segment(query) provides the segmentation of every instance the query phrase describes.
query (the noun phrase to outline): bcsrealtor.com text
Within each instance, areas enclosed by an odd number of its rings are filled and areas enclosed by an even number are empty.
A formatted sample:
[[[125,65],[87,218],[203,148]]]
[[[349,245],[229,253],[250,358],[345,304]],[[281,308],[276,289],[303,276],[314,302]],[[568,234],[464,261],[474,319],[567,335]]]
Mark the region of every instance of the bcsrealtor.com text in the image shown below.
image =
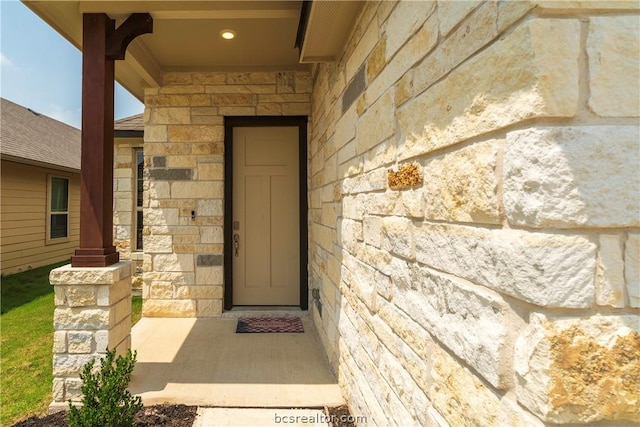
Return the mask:
[[[319,412],[312,415],[282,415],[274,414],[274,424],[304,424],[335,423],[354,423],[357,425],[367,425],[367,417],[365,416],[342,415],[338,416],[334,415],[329,415]]]

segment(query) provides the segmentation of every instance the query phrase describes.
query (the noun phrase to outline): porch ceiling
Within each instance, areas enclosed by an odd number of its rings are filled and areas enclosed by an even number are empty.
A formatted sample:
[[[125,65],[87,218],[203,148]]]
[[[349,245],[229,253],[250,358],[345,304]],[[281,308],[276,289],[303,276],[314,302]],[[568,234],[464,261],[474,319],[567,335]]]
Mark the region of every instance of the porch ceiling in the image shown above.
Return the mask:
[[[106,13],[119,24],[132,13],[149,12],[154,20],[153,33],[140,36],[130,44],[124,61],[116,61],[116,80],[141,100],[145,87],[157,87],[161,82],[163,71],[223,71],[306,70],[310,65],[301,63],[298,49],[294,48],[302,4],[302,0],[290,1],[109,1],[104,0],[62,1],[22,0],[28,7],[77,47],[82,50],[82,13]],[[355,7],[347,7],[351,14],[346,17],[344,8],[334,7],[329,8],[330,13],[315,13],[314,9],[325,3],[351,3],[318,1],[312,7],[302,52],[305,57],[319,57],[333,59],[350,29]],[[219,34],[224,28],[236,31],[237,37],[230,41],[223,40]],[[313,25],[313,20],[321,18],[324,23],[338,22],[331,25]],[[328,40],[334,45],[327,52]]]

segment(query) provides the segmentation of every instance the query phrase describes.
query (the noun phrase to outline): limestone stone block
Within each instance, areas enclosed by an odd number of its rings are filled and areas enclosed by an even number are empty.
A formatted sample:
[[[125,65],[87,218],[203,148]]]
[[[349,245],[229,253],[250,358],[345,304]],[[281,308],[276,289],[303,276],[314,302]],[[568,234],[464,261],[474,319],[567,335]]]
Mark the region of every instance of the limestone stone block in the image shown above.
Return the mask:
[[[96,294],[97,296],[97,300],[96,304],[99,306],[110,306],[123,299],[131,297],[131,277],[126,278],[111,285],[102,285],[98,286]]]
[[[169,108],[161,107],[150,109],[151,113],[150,121],[155,125],[172,124],[189,124],[191,119],[191,109],[188,107]]]
[[[220,72],[198,72],[192,74],[192,80],[194,84],[221,85],[227,82],[227,74]]]
[[[413,224],[411,220],[403,217],[387,217],[383,219],[383,228],[382,226],[383,235],[382,248],[389,251],[391,253],[410,260],[415,259],[415,252],[413,238]]]
[[[209,106],[211,105],[211,96],[207,94],[162,94],[154,95],[145,96],[145,105],[149,108],[160,106],[171,107],[186,107]]]
[[[99,360],[99,355],[83,354],[53,354],[53,375],[56,377],[60,377],[73,376],[78,377],[81,372],[83,367],[92,360]]]
[[[491,140],[478,143],[430,160],[423,166],[424,176],[424,192],[426,200],[425,218],[429,219],[460,222],[500,223],[500,212],[498,192],[499,180],[497,172],[498,162],[498,157],[503,141],[499,140]]]
[[[233,107],[219,107],[219,113],[221,116],[244,115],[251,116],[256,115],[256,107],[250,106],[235,106]]]
[[[65,395],[67,399],[75,400],[76,401],[82,399],[82,393],[81,389],[83,383],[81,379],[77,378],[67,378],[63,381],[65,381]]]
[[[424,22],[433,12],[436,6],[436,2],[429,2],[421,1],[419,2],[400,2],[388,17],[385,28],[386,38],[386,54],[384,59],[389,60],[404,43],[421,27]]]
[[[497,27],[499,32],[503,32],[507,28],[522,17],[532,9],[535,5],[535,1],[499,1],[498,6]]]
[[[87,354],[92,352],[93,348],[93,333],[88,331],[70,331],[67,333],[68,343],[68,353],[82,353]]]
[[[55,286],[54,289],[54,305],[56,306],[60,306],[67,305],[66,287],[64,286]]]
[[[177,197],[188,199],[206,199],[213,198],[222,199],[223,195],[223,181],[184,182],[183,181],[171,182],[171,192]]]
[[[381,94],[398,82],[407,71],[411,69],[431,52],[438,42],[438,29],[437,14],[433,13],[424,24],[390,60],[375,80],[369,82],[366,92],[366,100],[374,101],[379,98]],[[408,99],[402,100],[398,97],[399,93],[396,90],[396,97],[395,101],[396,105],[403,103]],[[421,69],[420,74],[425,73]]]
[[[636,315],[596,315],[589,317],[559,317],[533,313],[530,318],[529,326],[517,340],[514,356],[517,380],[516,394],[519,402],[545,421],[553,423],[591,423],[603,420],[616,421],[636,421],[640,415],[638,400],[640,393],[640,329],[640,318]]]
[[[149,181],[149,195],[151,199],[159,200],[160,199],[166,199],[170,198],[170,186],[169,182],[165,182]]]
[[[625,275],[626,289],[629,299],[630,306],[636,308],[640,307],[640,233],[636,232],[630,232],[626,241],[624,258],[625,262]]]
[[[107,352],[109,341],[109,331],[103,330],[94,332],[94,337],[96,345],[95,352],[102,354]]]
[[[158,254],[153,257],[153,270],[160,272],[190,272],[194,271],[194,258],[192,254]]]
[[[479,0],[474,0],[472,1],[457,2],[455,1],[444,1],[438,2],[438,16],[440,24],[440,33],[445,36],[459,23],[477,7],[482,2]]]
[[[352,54],[348,58],[345,65],[345,79],[348,83],[358,71],[377,43],[379,39],[379,33],[378,24],[367,26],[362,37],[358,42]]]
[[[144,142],[167,142],[167,126],[163,125],[145,125],[144,136]]]
[[[397,284],[393,298],[394,304],[435,337],[452,352],[466,362],[495,387],[503,389],[511,383],[509,329],[518,327],[518,318],[499,294],[449,275],[415,265],[413,279],[409,284]]]
[[[415,381],[396,357],[385,347],[381,347],[379,362],[377,367],[382,379],[388,383],[390,387],[397,395],[403,412],[407,412],[403,422],[394,415],[394,419],[406,425],[424,425],[424,416],[429,405],[427,397],[417,385]]]
[[[281,104],[277,103],[261,103],[257,105],[256,115],[282,115],[282,109]]]
[[[356,141],[356,150],[357,154],[361,154],[369,150],[392,135],[395,130],[393,90],[389,90],[368,109],[360,119],[357,126]]]
[[[282,115],[300,115],[302,116],[307,115],[307,116],[311,114],[310,107],[309,103],[281,103]]]
[[[276,72],[246,72],[242,73],[227,73],[227,84],[276,84]]]
[[[194,155],[182,155],[180,156],[170,156],[165,159],[165,166],[168,168],[196,168],[197,164],[198,157]]]
[[[167,72],[163,73],[162,80],[164,85],[173,84],[192,84],[192,77],[193,77],[192,73],[180,72]],[[150,94],[149,89],[145,89],[145,94]]]
[[[207,267],[203,267],[199,266],[196,268],[195,281],[195,285],[222,285],[224,281],[224,272],[223,267],[219,266]]]
[[[407,103],[398,110],[398,121],[404,140],[397,151],[399,160],[419,155],[535,117],[573,117],[577,110],[579,90],[578,85],[578,59],[580,52],[580,28],[578,20],[544,19],[529,20],[451,72],[447,77]],[[487,73],[487,69],[500,69],[501,80],[497,83],[492,73]]]
[[[259,94],[259,102],[262,103],[310,103],[310,94]]]
[[[594,288],[596,245],[583,236],[560,235],[543,233],[532,233],[515,230],[489,230],[462,226],[424,223],[414,225],[414,236],[417,260],[426,265],[534,304],[549,307],[590,307],[596,298]]]
[[[96,304],[96,287],[88,285],[83,286],[81,285],[73,285],[67,287],[67,303],[69,307],[75,307],[92,306]]]
[[[181,286],[176,288],[176,298],[183,299],[222,299],[223,295],[223,286]]]
[[[505,212],[510,223],[533,227],[628,227],[640,225],[640,206],[637,202],[640,185],[640,176],[637,172],[637,166],[640,162],[640,151],[638,143],[638,128],[634,126],[586,126],[582,127],[542,127],[508,132],[504,156],[504,202]]]
[[[352,194],[384,190],[387,188],[387,169],[381,168],[372,171],[360,174],[351,178],[346,178],[342,181],[341,190],[342,194]]]
[[[64,378],[54,378],[53,381],[52,397],[54,402],[66,402],[65,395],[65,382]]]
[[[160,87],[159,90],[159,94],[188,94],[205,93],[205,85],[197,85],[176,85]]]
[[[213,154],[214,155],[223,153],[223,142],[201,142],[199,143],[195,143],[191,144],[191,154],[200,156],[203,155],[209,155]]]
[[[114,283],[121,279],[131,275],[131,262],[120,262],[111,266],[102,268],[90,268],[92,269],[72,267],[70,264],[52,270],[49,277],[51,285],[86,285],[109,284]]]
[[[440,347],[435,346],[433,354],[433,362],[432,375],[434,379],[430,394],[434,408],[446,421],[451,426],[510,426],[543,427],[543,423],[538,419],[527,412],[508,402],[507,399],[501,400],[500,396],[495,391],[488,387],[467,368],[461,364]]]
[[[168,208],[160,209],[154,208],[144,209],[145,226],[175,225],[179,224],[179,210],[174,208]],[[145,240],[152,235],[144,236]],[[144,243],[146,244],[146,240]]]
[[[54,331],[53,349],[53,353],[67,353],[67,340],[66,336],[67,332],[65,331]]]
[[[168,235],[150,235],[145,237],[144,244],[144,251],[151,254],[154,253],[172,253],[172,236]]]
[[[415,70],[414,86],[420,91],[430,86],[441,78],[484,46],[494,40],[497,35],[496,19],[498,6],[496,1],[482,3],[466,20],[435,48],[434,52],[429,55]]]
[[[143,307],[143,316],[148,317],[196,317],[196,301],[187,299],[181,300],[157,300],[149,299],[144,302]]]
[[[596,284],[596,300],[597,304],[602,306],[625,307],[625,288],[623,250],[621,236],[616,234],[601,234],[599,237],[599,245]]]
[[[382,218],[374,216],[366,216],[363,220],[363,236],[364,242],[377,248],[381,248],[382,242],[382,229],[383,223]]]
[[[221,199],[213,200],[210,199],[206,200],[197,200],[197,216],[222,216],[224,212],[223,205],[223,200]]]
[[[350,255],[346,255],[344,261],[347,269],[351,273],[347,283],[357,298],[365,304],[369,311],[376,313],[378,306],[376,284],[384,280],[386,276],[370,266],[363,263]]]
[[[207,125],[168,125],[168,139],[172,142],[208,142],[223,141],[223,126]]]
[[[222,180],[224,177],[224,165],[221,163],[202,163],[198,165],[197,174],[199,180]]]
[[[295,92],[298,93],[312,93],[312,85],[313,83],[312,78],[309,72],[301,72],[297,71],[299,72],[295,72],[294,78]]]
[[[112,327],[109,332],[109,349],[115,349],[117,354],[122,354],[121,351],[130,348],[130,342],[131,322],[130,315],[122,321]]]
[[[338,238],[339,245],[351,251],[354,251],[359,241],[362,241],[362,222],[344,218],[346,219],[339,219],[337,224]]]
[[[109,324],[109,310],[101,308],[88,309],[86,308],[61,308],[57,307],[54,311],[53,323],[56,330],[71,329],[87,330],[108,328]]]
[[[640,56],[640,23],[636,14],[627,16],[612,16],[590,17],[589,30],[587,41],[587,52],[589,64],[590,87],[589,106],[597,115],[608,117],[640,117]]]
[[[381,38],[378,42],[367,60],[366,65],[366,74],[368,82],[372,82],[379,73],[383,70],[387,63],[386,58],[386,38]]]
[[[395,90],[395,97],[396,107],[397,107],[403,104],[407,101],[412,98],[413,94],[413,71],[411,70],[404,75],[396,85]]]
[[[200,239],[201,243],[224,243],[223,227],[200,227]]]
[[[250,85],[206,85],[206,93],[219,94],[246,94],[269,93],[276,93],[276,85],[266,84],[254,84]]]
[[[222,313],[222,299],[198,299],[197,302],[197,317],[221,317]]]
[[[173,286],[171,282],[166,282],[152,281],[150,285],[150,299],[169,299],[173,298]]]

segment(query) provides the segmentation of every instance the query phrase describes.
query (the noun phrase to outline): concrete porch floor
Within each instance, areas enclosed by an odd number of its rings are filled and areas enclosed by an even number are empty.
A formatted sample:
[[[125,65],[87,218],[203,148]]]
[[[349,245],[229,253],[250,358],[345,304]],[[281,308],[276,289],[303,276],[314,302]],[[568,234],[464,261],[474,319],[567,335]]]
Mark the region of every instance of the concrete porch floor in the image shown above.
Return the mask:
[[[129,388],[132,393],[141,396],[144,404],[177,403],[192,405],[218,407],[277,407],[282,408],[335,406],[344,403],[339,387],[328,366],[319,339],[310,319],[302,317],[305,333],[235,334],[237,318],[207,319],[143,318],[132,329],[132,348],[137,351],[137,361]]]

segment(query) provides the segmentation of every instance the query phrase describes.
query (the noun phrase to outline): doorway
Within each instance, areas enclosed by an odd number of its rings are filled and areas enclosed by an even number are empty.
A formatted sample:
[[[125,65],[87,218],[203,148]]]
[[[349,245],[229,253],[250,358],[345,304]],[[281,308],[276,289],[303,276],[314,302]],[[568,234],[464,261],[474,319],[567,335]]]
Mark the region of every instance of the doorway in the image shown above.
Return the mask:
[[[306,117],[227,117],[225,123],[225,309],[229,310],[235,306],[297,306],[304,310],[308,309],[307,256],[307,181]]]

